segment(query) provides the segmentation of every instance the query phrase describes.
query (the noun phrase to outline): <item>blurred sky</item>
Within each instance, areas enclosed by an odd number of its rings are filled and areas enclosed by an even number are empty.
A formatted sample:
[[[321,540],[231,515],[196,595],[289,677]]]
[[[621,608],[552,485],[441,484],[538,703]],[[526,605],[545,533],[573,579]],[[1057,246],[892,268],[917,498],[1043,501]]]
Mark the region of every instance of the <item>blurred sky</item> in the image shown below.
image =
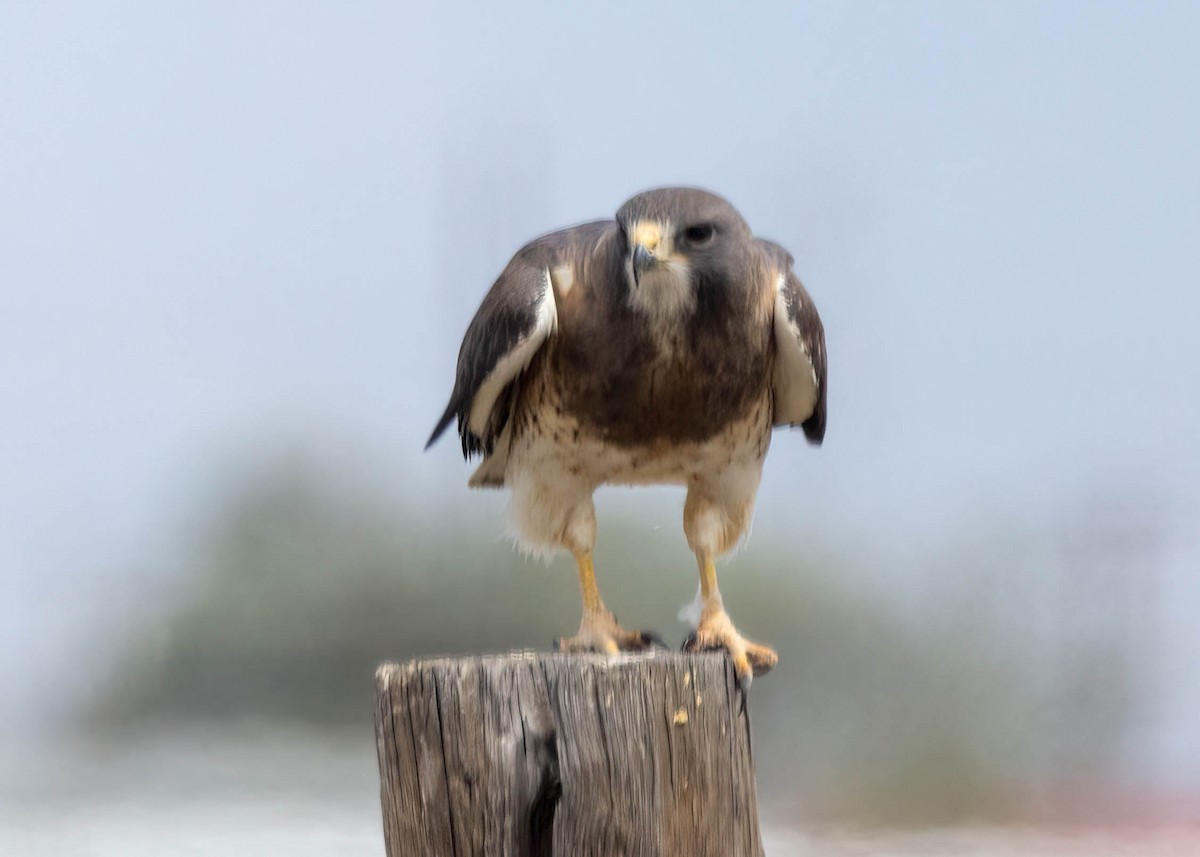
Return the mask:
[[[758,3],[716,10],[694,3],[6,3],[0,6],[0,601],[0,724],[23,730],[52,699],[51,684],[93,646],[107,615],[140,598],[145,581],[184,561],[174,539],[212,469],[229,454],[305,442],[319,450],[361,443],[403,498],[480,511],[488,527],[499,519],[502,496],[465,497],[466,470],[452,441],[423,456],[421,447],[448,393],[460,336],[484,291],[518,245],[542,231],[610,214],[634,191],[671,182],[705,185],[731,198],[758,233],[786,244],[826,320],[831,366],[830,433],[819,453],[794,436],[775,437],[755,527],[813,534],[832,544],[867,543],[876,557],[919,552],[993,513],[1047,521],[1098,494],[1158,510],[1166,540],[1154,578],[1164,605],[1161,658],[1169,677],[1158,739],[1179,770],[1200,772],[1198,588],[1200,499],[1200,287],[1200,64],[1195,55],[1200,9],[1190,3]],[[908,586],[878,561],[878,587]]]

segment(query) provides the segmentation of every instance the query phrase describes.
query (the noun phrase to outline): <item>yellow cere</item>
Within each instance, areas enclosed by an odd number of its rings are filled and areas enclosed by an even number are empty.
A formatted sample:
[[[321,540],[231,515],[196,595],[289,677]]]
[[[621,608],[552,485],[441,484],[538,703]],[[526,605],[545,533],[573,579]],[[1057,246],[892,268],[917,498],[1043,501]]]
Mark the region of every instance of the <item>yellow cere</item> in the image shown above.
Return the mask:
[[[653,253],[656,250],[661,240],[662,234],[661,226],[657,222],[647,221],[640,221],[634,225],[631,234],[632,241],[636,244],[640,244]]]

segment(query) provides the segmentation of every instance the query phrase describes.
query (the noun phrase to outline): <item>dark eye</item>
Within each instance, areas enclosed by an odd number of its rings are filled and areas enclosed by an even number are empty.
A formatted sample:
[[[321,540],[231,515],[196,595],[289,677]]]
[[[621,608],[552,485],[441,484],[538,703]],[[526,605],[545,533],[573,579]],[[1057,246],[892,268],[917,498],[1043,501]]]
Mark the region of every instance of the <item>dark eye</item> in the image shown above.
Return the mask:
[[[697,246],[706,244],[713,239],[716,231],[714,226],[710,224],[699,224],[690,227],[685,230],[684,235],[687,241],[691,244]]]

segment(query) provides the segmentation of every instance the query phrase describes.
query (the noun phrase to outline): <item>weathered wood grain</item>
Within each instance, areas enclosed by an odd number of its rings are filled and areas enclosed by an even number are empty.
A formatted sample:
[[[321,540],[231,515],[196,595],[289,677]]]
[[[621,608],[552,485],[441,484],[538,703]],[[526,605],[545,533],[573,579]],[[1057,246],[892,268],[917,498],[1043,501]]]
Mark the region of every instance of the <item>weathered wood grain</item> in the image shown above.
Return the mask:
[[[384,664],[377,670],[377,733],[385,839],[388,856],[437,855],[456,857],[761,857],[749,725],[742,712],[734,676],[725,656],[656,652],[644,655],[615,657],[531,653]]]

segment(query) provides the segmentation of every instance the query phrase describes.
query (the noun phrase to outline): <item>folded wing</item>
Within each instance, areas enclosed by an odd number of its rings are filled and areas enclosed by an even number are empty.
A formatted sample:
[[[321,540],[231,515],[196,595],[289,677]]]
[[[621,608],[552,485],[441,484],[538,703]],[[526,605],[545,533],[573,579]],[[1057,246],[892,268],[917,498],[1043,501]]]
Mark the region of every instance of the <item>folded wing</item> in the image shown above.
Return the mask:
[[[517,382],[540,348],[557,328],[557,308],[549,271],[516,258],[503,273],[486,296],[467,330],[459,354],[455,384],[447,407],[429,439],[426,448],[434,443],[457,416],[464,457],[468,458],[479,453],[490,455],[509,418],[517,390]]]
[[[801,426],[809,443],[820,445],[826,429],[827,363],[824,329],[814,303],[791,268],[792,258],[784,249],[770,242],[763,242],[776,262],[776,294],[774,316],[774,331],[777,353],[772,381],[774,398],[774,426]]]

